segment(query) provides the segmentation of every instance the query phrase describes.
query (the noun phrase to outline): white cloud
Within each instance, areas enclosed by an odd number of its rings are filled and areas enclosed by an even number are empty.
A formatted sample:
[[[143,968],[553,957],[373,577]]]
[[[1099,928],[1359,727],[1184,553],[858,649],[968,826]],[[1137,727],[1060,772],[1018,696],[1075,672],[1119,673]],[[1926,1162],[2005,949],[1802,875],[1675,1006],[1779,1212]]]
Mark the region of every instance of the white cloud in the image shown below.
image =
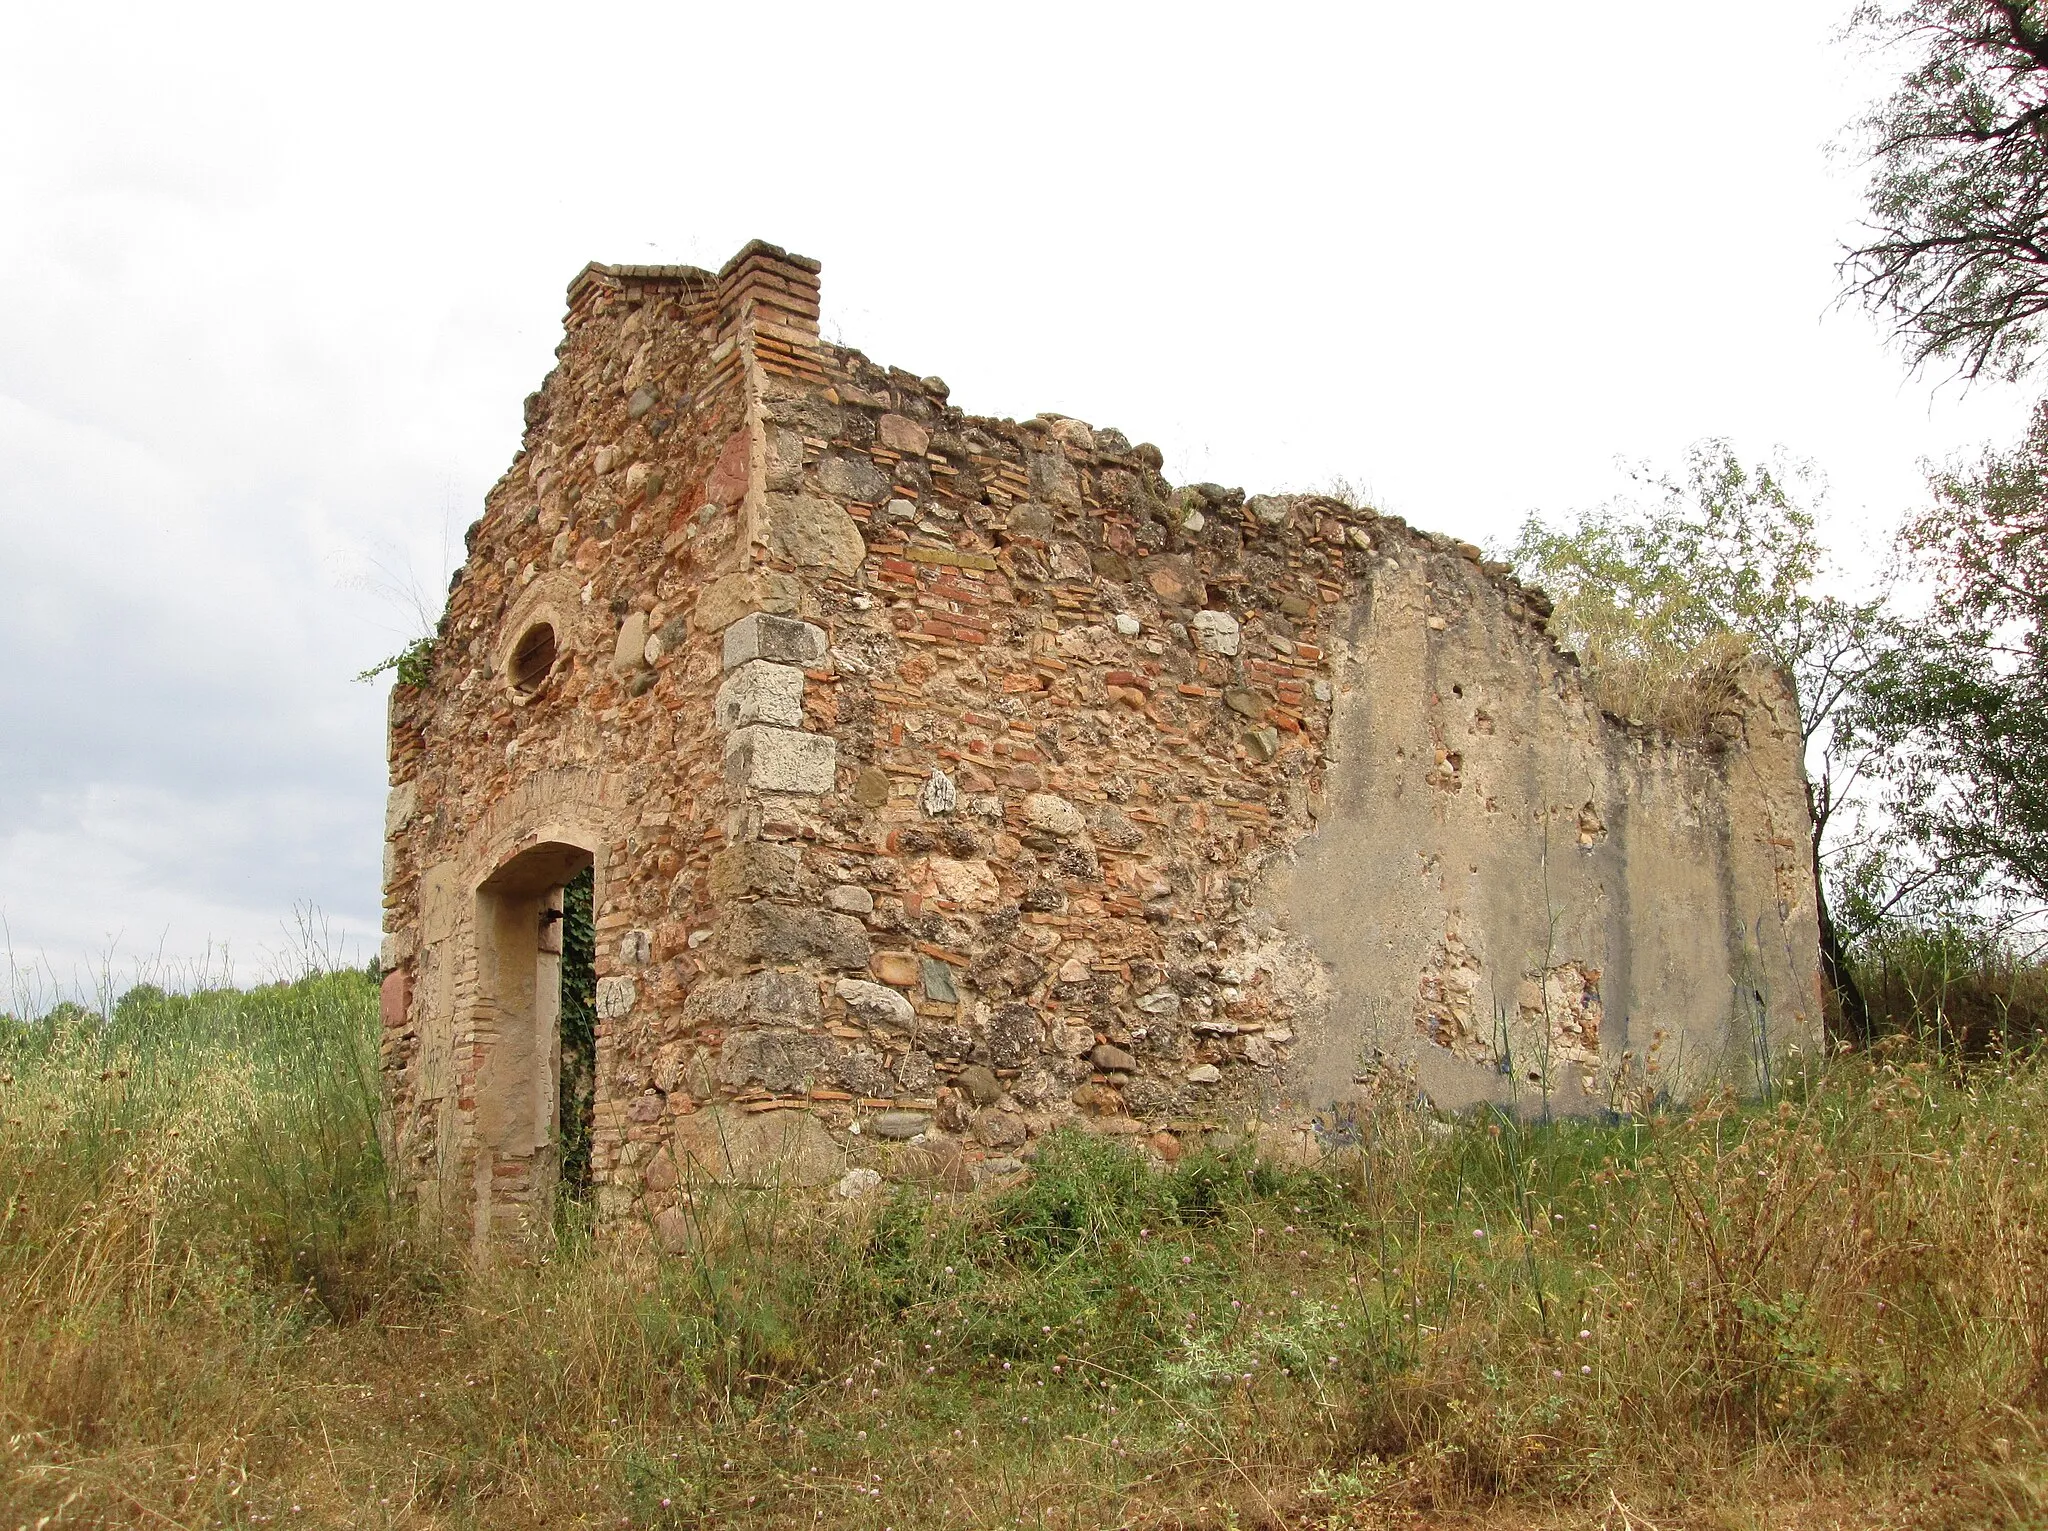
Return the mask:
[[[1833,311],[1836,247],[1857,214],[1853,171],[1821,152],[1887,68],[1833,45],[1840,4],[1739,0],[1706,11],[1601,3],[1544,11],[1502,2],[1469,7],[858,7],[184,6],[45,7],[12,19],[0,80],[0,646],[0,909],[61,967],[122,939],[198,951],[211,936],[253,952],[301,896],[357,931],[376,926],[382,698],[348,678],[404,641],[404,618],[335,578],[367,554],[414,568],[430,589],[517,441],[520,401],[551,365],[564,283],[586,259],[719,261],[757,234],[823,259],[827,325],[880,360],[947,377],[965,408],[1015,416],[1056,408],[1159,442],[1174,473],[1262,488],[1362,479],[1416,522],[1480,538],[1614,492],[1616,455],[1674,465],[1688,441],[1724,433],[1754,456],[1780,440],[1826,467],[1845,517],[1889,518],[1917,493],[1916,458],[2011,432],[2028,400],[2017,390],[1940,391],[1905,378],[1861,314]]]

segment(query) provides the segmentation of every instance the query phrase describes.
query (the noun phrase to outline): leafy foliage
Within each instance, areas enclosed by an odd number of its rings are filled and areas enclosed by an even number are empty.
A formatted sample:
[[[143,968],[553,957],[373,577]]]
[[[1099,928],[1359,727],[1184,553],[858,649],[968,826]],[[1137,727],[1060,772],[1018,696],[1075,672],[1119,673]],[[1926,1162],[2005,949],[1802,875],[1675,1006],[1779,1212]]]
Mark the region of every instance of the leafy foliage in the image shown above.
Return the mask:
[[[397,684],[414,687],[425,685],[430,677],[432,660],[437,639],[435,635],[427,634],[414,640],[398,653],[359,673],[354,679],[367,683],[388,672],[396,671]]]
[[[590,1189],[596,1058],[594,872],[586,867],[564,890],[560,1015],[561,1051],[559,1108],[561,1139],[560,1185],[573,1198],[584,1198]]]
[[[1866,191],[1867,237],[1843,262],[1853,293],[1889,315],[1915,364],[1948,359],[1965,375],[2017,376],[2031,367],[2048,310],[2048,8],[2034,0],[1863,0],[1852,16],[1850,33],[1907,52],[1910,63],[1897,90],[1857,124],[1874,166]]]
[[[1556,531],[1532,514],[1508,556],[1525,576],[1543,584],[1557,603],[1553,624],[1586,662],[1602,702],[1619,715],[1681,733],[1700,733],[1715,713],[1731,705],[1742,665],[1753,656],[1795,678],[1804,728],[1813,733],[1835,708],[1871,637],[1877,603],[1852,605],[1814,591],[1825,558],[1809,503],[1821,493],[1814,468],[1780,454],[1753,468],[1742,463],[1726,440],[1712,439],[1689,450],[1684,481],[1638,469],[1634,477],[1652,492],[1651,502],[1620,501],[1580,514],[1574,526]]]
[[[1903,638],[1871,674],[1850,719],[1879,748],[1895,814],[1932,865],[2005,893],[2030,912],[2048,907],[2048,625],[2048,403],[2038,406],[2025,439],[2011,452],[1988,450],[1975,462],[1939,470],[1929,479],[1935,503],[1907,526],[1903,542],[1929,588],[1925,615],[1904,625]]]

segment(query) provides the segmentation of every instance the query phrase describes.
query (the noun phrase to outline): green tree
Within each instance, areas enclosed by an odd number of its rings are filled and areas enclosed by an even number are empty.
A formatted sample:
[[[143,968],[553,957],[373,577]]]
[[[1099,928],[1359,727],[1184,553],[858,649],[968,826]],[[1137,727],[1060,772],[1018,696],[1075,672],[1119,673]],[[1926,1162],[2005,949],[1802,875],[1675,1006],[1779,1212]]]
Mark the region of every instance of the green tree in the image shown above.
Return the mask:
[[[1905,623],[1845,714],[1846,732],[1866,744],[1887,788],[1883,811],[1843,886],[1857,922],[1873,926],[1898,912],[1980,922],[1987,893],[2009,918],[2038,920],[2048,908],[2048,694],[2042,672],[2042,605],[2048,601],[2048,403],[2042,404],[2020,446],[1930,472],[1931,504],[1901,533],[1902,573],[1926,592],[1925,616]],[[1844,260],[1852,291],[1888,317],[1915,364],[1946,359],[1965,376],[2020,377],[2038,362],[2048,321],[2048,5],[2041,0],[1863,0],[1851,17],[1850,34],[1896,50],[1906,62],[1898,88],[1858,124],[1871,158],[1866,241]]]
[[[1907,525],[1901,541],[1926,592],[1925,614],[1901,625],[1901,637],[1866,678],[1845,718],[1851,733],[1877,747],[1894,819],[1952,883],[1996,893],[2018,919],[2048,912],[2048,402],[2042,403],[2019,447],[2007,452],[1988,449],[1975,461],[1939,469],[1929,476],[1933,504]]]
[[[1633,476],[1650,493],[1580,513],[1571,526],[1559,530],[1530,515],[1508,557],[1523,576],[1543,586],[1554,600],[1553,628],[1581,657],[1601,706],[1617,715],[1682,735],[1700,735],[1735,704],[1743,667],[1760,660],[1790,678],[1808,745],[1808,796],[1815,826],[1814,866],[1824,972],[1848,1029],[1861,1037],[1868,1020],[1827,896],[1823,849],[1845,803],[1865,776],[1875,739],[1838,730],[1835,720],[1887,645],[1882,595],[1852,602],[1817,589],[1827,562],[1810,507],[1825,491],[1813,466],[1780,453],[1755,468],[1743,463],[1726,440],[1712,439],[1690,448],[1683,480],[1639,470]]]
[[[1871,161],[1864,242],[1851,250],[1842,265],[1851,292],[1888,317],[1914,364],[1946,360],[1966,376],[2017,376],[2032,367],[2048,313],[2048,6],[2037,0],[1863,0],[1852,14],[1848,34],[1902,53],[1908,65],[1897,89],[1855,125]]]

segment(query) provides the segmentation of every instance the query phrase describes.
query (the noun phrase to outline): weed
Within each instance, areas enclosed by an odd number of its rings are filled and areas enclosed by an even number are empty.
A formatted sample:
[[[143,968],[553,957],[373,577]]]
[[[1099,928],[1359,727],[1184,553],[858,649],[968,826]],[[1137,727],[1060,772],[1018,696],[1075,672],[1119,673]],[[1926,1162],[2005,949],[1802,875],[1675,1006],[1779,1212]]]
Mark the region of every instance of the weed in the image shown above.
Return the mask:
[[[118,1524],[845,1526],[1360,1524],[1420,1506],[1512,1513],[1515,1522],[1670,1524],[1675,1512],[1758,1516],[1772,1499],[1853,1504],[1859,1524],[2032,1524],[2048,1513],[2048,1073],[2021,1057],[1989,1070],[1892,1043],[1758,1106],[1715,1098],[1690,1110],[1602,1123],[1480,1116],[1445,1127],[1394,1105],[1367,1111],[1345,1150],[1313,1171],[1198,1148],[1165,1170],[1104,1139],[1060,1133],[1039,1141],[1030,1176],[1007,1190],[962,1198],[904,1185],[850,1206],[774,1192],[690,1185],[691,1247],[665,1258],[631,1227],[594,1237],[587,1210],[570,1214],[528,1260],[460,1270],[391,1207],[375,1128],[376,990],[367,974],[342,972],[244,993],[131,992],[109,1015],[68,1011],[6,1030],[0,1049],[0,1502],[12,1520]]]

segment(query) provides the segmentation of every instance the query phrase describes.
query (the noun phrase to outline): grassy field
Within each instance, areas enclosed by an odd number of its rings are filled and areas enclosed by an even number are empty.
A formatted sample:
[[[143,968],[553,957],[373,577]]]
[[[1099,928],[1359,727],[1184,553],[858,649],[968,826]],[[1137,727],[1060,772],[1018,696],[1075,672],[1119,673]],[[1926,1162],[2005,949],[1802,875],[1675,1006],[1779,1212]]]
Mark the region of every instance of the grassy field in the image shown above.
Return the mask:
[[[1018,1527],[1157,1526],[1971,1526],[2048,1524],[2048,1076],[2027,1061],[1955,1073],[1905,1049],[1841,1061],[1782,1101],[1605,1125],[1441,1124],[1389,1109],[1355,1156],[1323,1172],[1281,1172],[1227,1151],[1193,1155],[1160,1174],[1104,1141],[1053,1139],[1020,1184],[959,1199],[905,1186],[851,1205],[701,1189],[699,1247],[675,1260],[592,1242],[572,1226],[533,1263],[470,1275],[390,1207],[375,1132],[375,990],[347,971],[247,993],[131,993],[107,1020],[65,1010],[0,1042],[0,1528],[85,1525]]]

